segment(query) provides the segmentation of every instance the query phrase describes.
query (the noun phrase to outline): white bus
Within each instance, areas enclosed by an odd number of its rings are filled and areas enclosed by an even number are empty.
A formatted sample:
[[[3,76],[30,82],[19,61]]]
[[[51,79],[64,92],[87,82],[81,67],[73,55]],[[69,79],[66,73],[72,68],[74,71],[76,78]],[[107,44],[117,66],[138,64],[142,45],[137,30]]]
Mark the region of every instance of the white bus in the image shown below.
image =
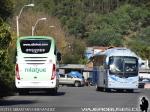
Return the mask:
[[[118,47],[114,48],[108,49],[93,56],[92,61],[93,59],[94,69],[94,74],[96,78],[96,88],[97,90],[106,91],[111,91],[112,89],[119,90],[125,90],[129,92],[133,92],[134,89],[138,89],[139,75],[138,77],[139,66],[138,57],[130,50],[126,48],[116,48]]]
[[[59,61],[61,60],[61,56],[59,52],[57,52],[57,51],[54,39],[52,37],[42,36],[27,36],[25,37],[19,37],[17,40],[16,46],[17,50],[16,51],[16,73],[15,84],[19,94],[27,94],[30,90],[39,89],[44,89],[51,92],[56,93],[58,88],[59,82],[58,76],[56,71],[58,62]]]

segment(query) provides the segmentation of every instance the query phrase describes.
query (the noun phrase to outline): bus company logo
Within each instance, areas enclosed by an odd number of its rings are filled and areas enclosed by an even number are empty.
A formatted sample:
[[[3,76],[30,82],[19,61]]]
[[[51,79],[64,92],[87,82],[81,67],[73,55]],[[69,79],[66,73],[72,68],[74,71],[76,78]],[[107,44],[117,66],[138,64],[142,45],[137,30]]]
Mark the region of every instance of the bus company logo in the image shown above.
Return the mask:
[[[29,67],[31,68],[25,68],[25,72],[36,72],[34,73],[46,72],[46,68],[35,68]]]

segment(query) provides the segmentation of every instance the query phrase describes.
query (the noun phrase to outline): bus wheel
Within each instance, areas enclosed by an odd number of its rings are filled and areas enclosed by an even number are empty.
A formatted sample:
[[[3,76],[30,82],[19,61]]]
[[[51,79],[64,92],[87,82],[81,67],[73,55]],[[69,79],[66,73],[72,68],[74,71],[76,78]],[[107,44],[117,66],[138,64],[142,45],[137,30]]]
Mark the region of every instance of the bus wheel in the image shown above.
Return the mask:
[[[75,87],[79,87],[80,86],[80,82],[76,81],[74,84]]]
[[[100,87],[97,87],[96,85],[96,91],[100,91]]]
[[[111,92],[111,89],[109,88],[103,88],[103,91],[107,92]]]
[[[24,90],[20,90],[18,91],[19,95],[27,95],[29,92],[30,91]]]
[[[52,89],[52,94],[57,94],[58,90],[57,86],[56,88]]]
[[[124,90],[122,89],[118,89],[115,91],[120,92],[124,92]]]
[[[96,84],[96,91],[102,91],[102,87],[98,87]]]
[[[52,94],[53,95],[57,94],[58,90],[57,86],[56,88],[55,88],[48,90],[47,91],[48,94]]]

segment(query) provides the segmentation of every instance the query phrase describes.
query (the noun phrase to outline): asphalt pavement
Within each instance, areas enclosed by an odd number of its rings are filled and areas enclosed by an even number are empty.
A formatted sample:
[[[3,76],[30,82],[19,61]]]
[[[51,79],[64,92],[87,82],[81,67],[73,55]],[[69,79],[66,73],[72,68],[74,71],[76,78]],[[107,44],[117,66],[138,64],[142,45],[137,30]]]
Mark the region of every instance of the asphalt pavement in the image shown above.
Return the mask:
[[[140,106],[141,101],[140,101],[143,96],[147,98],[150,103],[150,89],[140,89],[135,91],[134,93],[120,92],[112,91],[114,92],[104,92],[96,91],[95,87],[68,87],[64,86],[66,87],[60,87],[57,94],[55,95],[49,94],[43,91],[34,91],[29,94],[30,95],[25,95],[19,96],[21,95],[16,94],[13,96],[9,96],[4,98],[0,100],[0,112],[140,112],[139,104]]]

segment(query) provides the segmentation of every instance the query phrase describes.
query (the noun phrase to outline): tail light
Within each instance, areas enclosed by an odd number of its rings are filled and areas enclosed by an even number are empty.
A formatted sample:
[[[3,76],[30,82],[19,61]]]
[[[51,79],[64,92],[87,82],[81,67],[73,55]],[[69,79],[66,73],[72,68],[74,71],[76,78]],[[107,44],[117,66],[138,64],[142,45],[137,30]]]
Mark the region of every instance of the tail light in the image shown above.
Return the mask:
[[[16,66],[16,77],[19,81],[20,80],[19,69],[19,67],[17,63]]]
[[[56,65],[54,64],[53,63],[52,74],[51,80],[54,80],[56,76]]]

